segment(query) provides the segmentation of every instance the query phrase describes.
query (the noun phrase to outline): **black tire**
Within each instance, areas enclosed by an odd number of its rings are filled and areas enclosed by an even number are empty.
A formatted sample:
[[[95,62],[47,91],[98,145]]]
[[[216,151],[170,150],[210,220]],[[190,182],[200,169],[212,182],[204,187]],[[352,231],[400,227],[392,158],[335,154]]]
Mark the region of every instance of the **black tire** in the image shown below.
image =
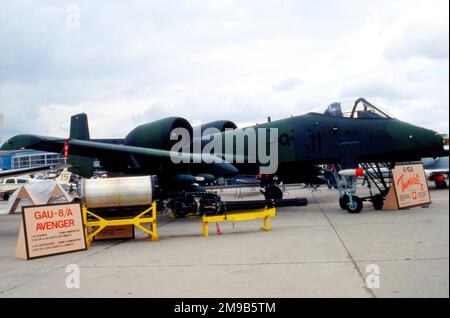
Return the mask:
[[[440,182],[435,182],[436,189],[447,189],[448,186],[446,182],[444,181]]]
[[[339,205],[341,208],[341,209],[345,210],[347,209],[347,205],[349,201],[349,198],[347,194],[346,195],[345,193],[343,197],[339,199]]]
[[[375,210],[381,210],[383,208],[384,202],[382,195],[378,194],[372,197],[372,203]]]
[[[6,202],[9,198],[10,196],[10,194],[9,193],[4,193],[3,198]]]
[[[347,206],[346,210],[350,213],[354,214],[359,213],[362,211],[363,207],[363,203],[362,199],[356,196],[353,196],[352,198],[355,204],[354,205],[354,206],[347,205]]]
[[[268,197],[269,199],[273,199],[278,200],[283,198],[283,195],[282,191],[279,187],[273,186],[267,190],[268,192]]]

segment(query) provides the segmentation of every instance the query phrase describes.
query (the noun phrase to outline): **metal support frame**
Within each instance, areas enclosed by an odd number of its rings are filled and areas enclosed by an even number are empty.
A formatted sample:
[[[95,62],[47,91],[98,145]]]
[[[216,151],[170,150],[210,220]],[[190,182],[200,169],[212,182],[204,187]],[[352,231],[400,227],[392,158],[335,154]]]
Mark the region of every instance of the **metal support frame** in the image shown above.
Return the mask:
[[[336,185],[337,190],[338,188],[339,198],[343,198],[345,194],[346,194],[343,186],[338,172],[339,170],[337,166],[338,165],[334,165],[334,169],[332,170],[333,171],[329,170],[332,174],[334,178]]]
[[[208,238],[209,232],[209,228],[208,226],[210,222],[237,221],[241,221],[252,220],[262,218],[263,220],[262,230],[269,232],[271,229],[270,221],[270,217],[276,217],[276,208],[272,207],[267,209],[267,207],[260,211],[246,212],[227,214],[207,216],[206,215],[202,217],[203,227],[203,236]]]
[[[370,192],[370,198],[362,198],[366,200],[372,198],[374,195],[372,189],[372,184],[376,187],[380,195],[384,198],[387,194],[391,186],[392,180],[392,175],[391,168],[389,163],[363,163],[362,167],[365,173],[365,182],[367,182],[367,185]],[[386,170],[384,173],[381,168],[385,168]]]
[[[148,234],[151,241],[158,241],[159,239],[157,232],[157,213],[156,202],[153,202],[149,208],[132,218],[108,219],[101,217],[90,211],[85,207],[82,208],[86,243],[89,248],[95,236],[108,226],[112,226],[133,225],[139,228]],[[150,223],[150,228],[143,225],[144,223]]]
[[[366,201],[374,196],[372,189],[372,185],[374,185],[382,196],[385,197],[391,185],[392,180],[391,166],[387,163],[363,163],[361,166],[365,173],[364,181],[363,186],[367,181],[367,185],[370,192],[370,197],[363,197],[362,199]],[[343,198],[346,193],[349,197],[352,203],[352,196],[356,194],[356,184],[357,178],[353,177],[344,177],[348,187],[344,187],[340,178],[338,171],[338,169],[334,169],[333,174],[339,194],[339,198]],[[381,168],[386,168],[388,171],[383,172]],[[386,178],[385,174],[389,174]]]

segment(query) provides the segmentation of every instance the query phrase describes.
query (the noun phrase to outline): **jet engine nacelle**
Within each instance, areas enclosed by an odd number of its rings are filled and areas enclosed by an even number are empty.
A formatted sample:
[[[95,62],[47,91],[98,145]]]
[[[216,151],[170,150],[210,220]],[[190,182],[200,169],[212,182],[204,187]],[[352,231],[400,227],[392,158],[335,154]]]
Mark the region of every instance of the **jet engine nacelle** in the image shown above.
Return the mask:
[[[168,117],[157,121],[144,124],[137,127],[130,132],[125,138],[124,144],[131,146],[152,148],[170,150],[172,147],[178,140],[171,140],[170,137],[174,129],[179,128],[183,128],[187,130],[192,138],[192,127],[186,119],[179,117]]]
[[[209,128],[214,128],[220,131],[221,132],[225,132],[227,128],[228,129],[236,129],[237,127],[235,123],[231,121],[227,120],[217,120],[219,121],[215,121],[203,124],[200,127],[202,136],[204,136],[204,131]],[[199,128],[197,127],[193,128],[195,129]]]

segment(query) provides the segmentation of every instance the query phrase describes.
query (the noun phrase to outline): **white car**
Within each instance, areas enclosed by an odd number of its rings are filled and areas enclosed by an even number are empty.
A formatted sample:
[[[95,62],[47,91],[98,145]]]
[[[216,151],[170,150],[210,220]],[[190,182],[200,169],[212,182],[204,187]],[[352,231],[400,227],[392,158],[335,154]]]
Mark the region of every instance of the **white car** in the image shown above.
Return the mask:
[[[20,188],[23,185],[31,182],[32,178],[16,177],[12,177],[10,178],[4,178],[2,182],[0,184],[0,197],[3,197],[4,200],[8,200],[10,195],[16,190]]]

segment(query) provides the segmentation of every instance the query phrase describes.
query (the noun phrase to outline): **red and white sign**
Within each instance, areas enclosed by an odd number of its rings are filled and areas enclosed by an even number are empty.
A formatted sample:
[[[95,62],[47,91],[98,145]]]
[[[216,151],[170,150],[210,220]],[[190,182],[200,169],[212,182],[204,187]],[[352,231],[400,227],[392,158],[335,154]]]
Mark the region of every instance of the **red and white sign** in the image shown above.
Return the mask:
[[[415,206],[424,205],[431,203],[427,181],[422,163],[412,164],[397,164],[395,168],[392,171],[393,178],[397,201],[399,208],[403,208]]]
[[[19,235],[16,252],[16,257],[23,259],[30,259],[45,256],[83,250],[87,249],[86,245],[81,208],[80,203],[69,203],[65,204],[57,204],[30,206],[22,208],[23,223]]]

